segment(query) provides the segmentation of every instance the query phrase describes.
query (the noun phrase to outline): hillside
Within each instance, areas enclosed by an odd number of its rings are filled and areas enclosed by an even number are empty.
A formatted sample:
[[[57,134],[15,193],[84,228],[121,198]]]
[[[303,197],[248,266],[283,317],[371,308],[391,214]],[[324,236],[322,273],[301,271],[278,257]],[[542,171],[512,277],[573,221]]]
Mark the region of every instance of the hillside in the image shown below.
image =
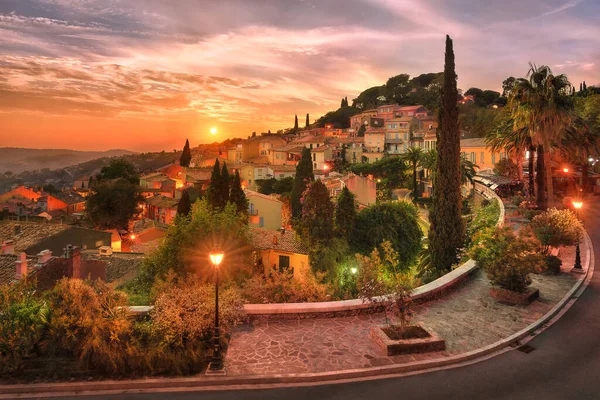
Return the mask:
[[[104,151],[81,151],[65,149],[41,149],[19,148],[4,147],[0,149],[0,173],[10,171],[16,174],[26,171],[40,170],[46,168],[51,170],[56,169],[63,168],[92,160],[105,157],[111,157],[135,154],[135,152],[119,149]]]

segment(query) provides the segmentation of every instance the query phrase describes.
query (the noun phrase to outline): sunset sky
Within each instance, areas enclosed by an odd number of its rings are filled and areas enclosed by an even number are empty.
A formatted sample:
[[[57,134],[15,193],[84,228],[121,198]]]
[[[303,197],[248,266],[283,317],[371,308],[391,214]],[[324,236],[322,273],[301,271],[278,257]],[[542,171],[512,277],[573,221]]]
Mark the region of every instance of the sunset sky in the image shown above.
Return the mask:
[[[565,73],[576,86],[584,79],[588,85],[600,84],[600,1],[592,0],[259,0],[174,0],[0,0],[0,146],[94,150],[121,148],[138,151],[170,150],[182,147],[186,137],[192,145],[292,126],[295,112],[303,124],[306,112],[314,119],[339,106],[341,97],[353,98],[363,89],[384,83],[388,77],[401,73],[413,75],[443,70],[444,34],[449,33],[454,40],[459,87],[465,90],[472,86],[500,90],[502,80],[509,76],[525,76],[528,61],[549,65],[557,73]],[[210,136],[210,127],[218,128],[218,135]]]

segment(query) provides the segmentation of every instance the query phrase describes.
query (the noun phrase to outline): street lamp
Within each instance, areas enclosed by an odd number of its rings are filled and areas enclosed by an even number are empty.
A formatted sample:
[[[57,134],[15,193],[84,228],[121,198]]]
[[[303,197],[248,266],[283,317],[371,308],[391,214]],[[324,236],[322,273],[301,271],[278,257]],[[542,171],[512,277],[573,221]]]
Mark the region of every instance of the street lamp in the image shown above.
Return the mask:
[[[569,168],[568,167],[564,167],[563,170],[564,173],[568,173],[569,172]]]
[[[580,247],[580,240],[578,239],[576,246],[576,254],[575,263],[572,269],[571,268],[571,272],[582,273],[584,272],[581,264]],[[579,220],[579,211],[581,208],[583,204],[583,202],[579,201],[573,201],[573,205],[576,210],[577,219]]]
[[[219,267],[224,257],[223,251],[215,249],[209,253],[209,257],[212,264],[214,265],[216,278],[215,279],[215,323],[213,341],[213,356],[206,372],[207,375],[222,375],[226,373],[223,367],[223,359],[221,351],[219,323],[218,300],[219,276]]]

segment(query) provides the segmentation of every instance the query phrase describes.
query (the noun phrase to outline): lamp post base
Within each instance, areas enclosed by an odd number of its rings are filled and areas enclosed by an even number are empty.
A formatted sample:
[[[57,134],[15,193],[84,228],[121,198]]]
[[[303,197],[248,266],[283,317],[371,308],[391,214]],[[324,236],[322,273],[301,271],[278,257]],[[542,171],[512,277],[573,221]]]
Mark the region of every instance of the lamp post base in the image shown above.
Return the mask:
[[[209,363],[208,367],[205,373],[205,376],[226,376],[226,369],[222,366],[222,362],[221,364],[217,366],[213,365],[213,361]]]
[[[582,268],[573,267],[570,271],[572,273],[584,274],[585,272],[586,271]]]

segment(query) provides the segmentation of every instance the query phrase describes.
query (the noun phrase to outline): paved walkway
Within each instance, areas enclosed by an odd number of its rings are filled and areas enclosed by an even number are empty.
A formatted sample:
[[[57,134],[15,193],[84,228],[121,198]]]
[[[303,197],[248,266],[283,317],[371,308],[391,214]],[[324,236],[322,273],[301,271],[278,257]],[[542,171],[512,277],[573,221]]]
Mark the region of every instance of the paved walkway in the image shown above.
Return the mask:
[[[234,333],[226,359],[229,375],[249,375],[279,373],[296,373],[319,372],[369,367],[437,358],[473,350],[495,342],[521,330],[551,309],[568,291],[578,278],[566,273],[572,267],[575,249],[571,248],[562,251],[564,273],[558,276],[535,275],[533,286],[540,289],[540,298],[527,307],[518,307],[499,304],[489,297],[489,282],[483,272],[479,271],[471,281],[452,294],[440,300],[416,306],[413,320],[422,322],[446,339],[447,351],[417,355],[385,356],[369,337],[369,330],[372,325],[384,323],[384,314],[363,315],[352,317],[272,321],[258,320],[249,325],[239,326]]]

